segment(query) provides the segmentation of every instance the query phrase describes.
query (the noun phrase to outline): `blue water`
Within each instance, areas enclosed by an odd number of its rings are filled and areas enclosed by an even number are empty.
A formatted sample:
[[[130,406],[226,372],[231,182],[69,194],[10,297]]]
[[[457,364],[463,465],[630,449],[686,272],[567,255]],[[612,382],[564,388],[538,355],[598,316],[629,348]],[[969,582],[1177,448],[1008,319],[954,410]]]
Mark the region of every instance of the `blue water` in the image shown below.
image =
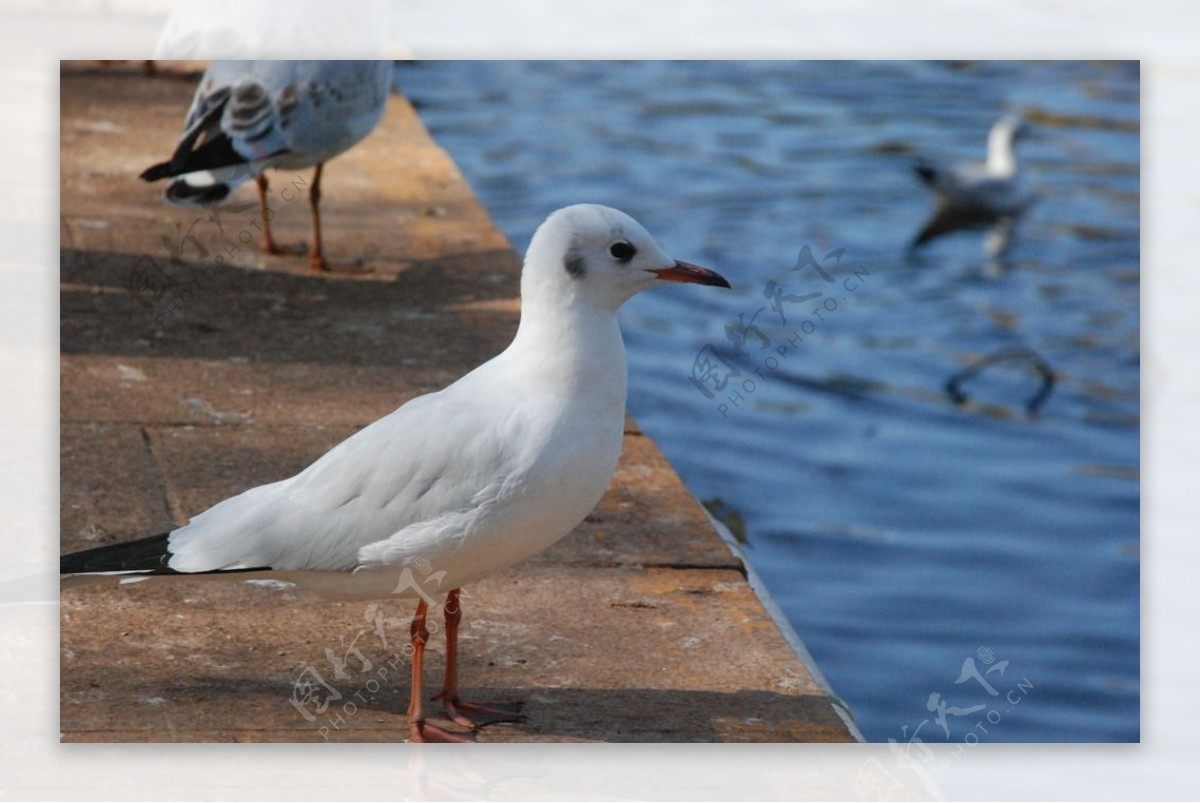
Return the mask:
[[[733,291],[674,286],[640,294],[622,313],[631,367],[630,409],[701,500],[716,500],[727,521],[741,520],[748,556],[871,741],[1136,741],[1139,737],[1139,72],[1129,63],[427,62],[399,66],[398,81],[519,251],[549,210],[582,201],[616,205],[640,219],[672,256],[716,268],[733,282]],[[1003,260],[985,258],[980,233],[956,233],[909,257],[904,249],[930,208],[910,165],[918,157],[950,161],[981,157],[990,123],[1012,109],[1025,113],[1037,133],[1019,152],[1039,197]],[[956,406],[944,390],[955,373],[1008,348],[1027,356],[993,365],[960,386],[971,399]],[[1028,354],[1038,354],[1057,377],[1053,390],[1031,416],[1025,405],[1043,386]],[[831,283],[810,267],[792,272],[804,245],[826,267]],[[739,356],[727,334],[752,321],[762,335],[747,334]]]

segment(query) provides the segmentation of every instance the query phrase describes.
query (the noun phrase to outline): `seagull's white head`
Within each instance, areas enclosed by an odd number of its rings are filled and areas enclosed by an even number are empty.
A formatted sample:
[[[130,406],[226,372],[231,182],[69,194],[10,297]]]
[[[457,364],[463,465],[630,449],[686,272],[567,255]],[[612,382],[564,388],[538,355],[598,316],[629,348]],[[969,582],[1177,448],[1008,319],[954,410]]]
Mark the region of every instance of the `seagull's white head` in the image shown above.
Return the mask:
[[[676,260],[668,256],[638,222],[621,211],[601,205],[583,204],[563,208],[551,214],[537,230],[528,249],[522,276],[521,291],[524,304],[547,304],[557,306],[585,305],[614,311],[625,301],[641,290],[661,281],[687,282],[725,287],[731,286],[725,279],[713,271]]]

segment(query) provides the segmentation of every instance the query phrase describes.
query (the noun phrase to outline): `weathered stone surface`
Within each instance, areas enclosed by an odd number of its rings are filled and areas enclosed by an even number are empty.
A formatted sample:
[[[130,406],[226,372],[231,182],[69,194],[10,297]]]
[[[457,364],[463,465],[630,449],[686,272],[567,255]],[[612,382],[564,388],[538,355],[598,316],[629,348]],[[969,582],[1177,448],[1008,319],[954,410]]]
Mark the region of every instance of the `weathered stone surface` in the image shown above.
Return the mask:
[[[738,572],[725,570],[605,569],[541,565],[514,569],[478,583],[464,600],[465,626],[460,638],[464,693],[480,699],[525,700],[527,722],[482,729],[480,741],[824,741],[845,739],[845,727],[822,692],[795,657]],[[122,589],[82,589],[63,597],[63,632],[88,635],[65,641],[61,667],[65,739],[175,740],[181,727],[195,740],[375,741],[405,739],[410,665],[405,648],[410,606],[391,601],[376,605],[324,601],[296,591],[197,579],[166,584],[149,582]],[[439,687],[443,647],[438,633],[427,655],[426,684],[433,692]],[[321,684],[319,698],[307,702],[296,685],[306,680]],[[318,704],[333,697],[323,712]]]

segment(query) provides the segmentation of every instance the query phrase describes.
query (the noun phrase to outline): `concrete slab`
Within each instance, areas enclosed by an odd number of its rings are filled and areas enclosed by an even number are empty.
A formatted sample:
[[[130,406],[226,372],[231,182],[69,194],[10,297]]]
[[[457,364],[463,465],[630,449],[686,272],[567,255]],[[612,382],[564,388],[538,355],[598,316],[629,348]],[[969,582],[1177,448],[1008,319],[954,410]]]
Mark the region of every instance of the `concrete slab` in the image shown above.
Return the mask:
[[[511,570],[478,583],[464,602],[466,627],[460,638],[464,694],[479,699],[525,700],[528,722],[482,729],[479,741],[837,741],[845,738],[845,727],[820,689],[798,663],[738,571],[723,570],[611,569],[541,565]],[[63,630],[90,636],[65,642],[62,664],[64,740],[154,741],[181,728],[198,741],[398,741],[406,738],[408,606],[389,601],[376,606],[327,602],[293,591],[199,580],[169,584],[146,583],[122,590],[88,589],[63,597]],[[442,644],[435,635],[427,665],[428,682],[436,684],[442,665]],[[305,680],[320,688],[316,699],[295,691]]]
[[[505,347],[517,324],[519,263],[447,155],[432,141],[403,97],[393,97],[381,127],[357,148],[329,164],[323,180],[327,254],[335,263],[361,258],[371,274],[351,276],[313,276],[304,257],[267,257],[240,243],[253,229],[253,210],[209,218],[204,211],[168,207],[135,175],[170,150],[194,86],[185,80],[64,67],[62,97],[62,543],[65,551],[161,531],[233,493],[293,474],[343,438],[415,396],[444,386]],[[824,690],[751,590],[741,566],[654,444],[629,423],[621,465],[606,498],[577,530],[543,555],[467,589],[462,649],[465,692],[527,701],[528,722],[483,729],[480,741],[853,741]],[[63,741],[398,741],[406,738],[408,604],[331,603],[284,589],[235,582],[190,580],[67,591],[62,600],[61,729]],[[279,240],[308,237],[306,204],[282,201],[275,220]],[[130,278],[148,262],[165,280],[148,293]],[[435,635],[426,682],[436,688],[442,641]],[[251,188],[230,199],[241,206],[255,199]],[[303,175],[275,179],[280,191]]]

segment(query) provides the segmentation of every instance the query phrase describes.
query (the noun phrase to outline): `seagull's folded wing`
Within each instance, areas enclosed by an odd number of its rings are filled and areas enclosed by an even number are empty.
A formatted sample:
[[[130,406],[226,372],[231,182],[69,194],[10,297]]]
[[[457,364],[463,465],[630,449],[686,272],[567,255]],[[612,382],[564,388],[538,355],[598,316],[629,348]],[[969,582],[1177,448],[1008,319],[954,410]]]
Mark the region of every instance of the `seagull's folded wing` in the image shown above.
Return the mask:
[[[397,541],[390,553],[429,554],[437,539],[457,522],[459,526],[496,493],[520,461],[509,438],[507,444],[485,400],[474,394],[443,392],[417,398],[347,439],[294,478],[250,490],[210,508],[170,535],[171,568],[186,572],[266,566],[279,570],[351,570],[360,565],[360,549],[407,531],[405,548]]]

